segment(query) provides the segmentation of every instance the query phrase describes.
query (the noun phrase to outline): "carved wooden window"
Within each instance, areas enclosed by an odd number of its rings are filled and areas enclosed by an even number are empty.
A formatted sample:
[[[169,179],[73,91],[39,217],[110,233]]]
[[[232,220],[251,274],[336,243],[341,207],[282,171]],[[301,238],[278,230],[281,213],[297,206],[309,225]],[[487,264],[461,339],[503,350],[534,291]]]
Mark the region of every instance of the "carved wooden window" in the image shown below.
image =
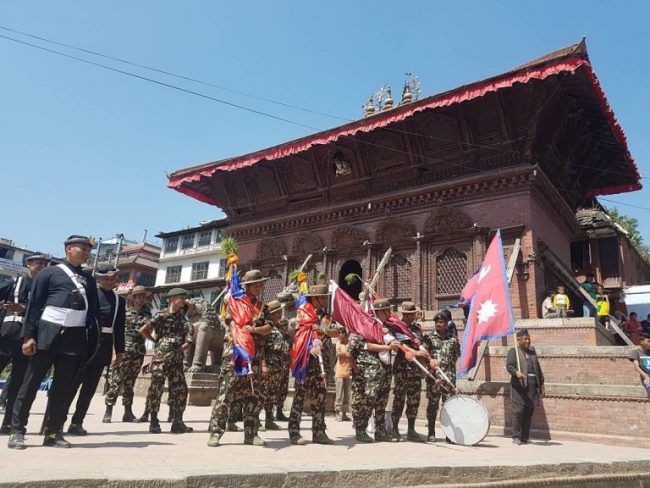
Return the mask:
[[[271,270],[267,275],[269,279],[265,283],[264,292],[263,290],[262,299],[265,303],[277,299],[277,294],[283,290],[284,286],[284,279],[281,273],[280,273],[275,270]]]
[[[384,279],[384,294],[386,298],[398,300],[412,299],[412,269],[411,262],[402,255],[396,254],[386,268]]]
[[[467,259],[466,255],[453,248],[448,248],[436,258],[436,295],[458,295],[466,283],[467,277]]]

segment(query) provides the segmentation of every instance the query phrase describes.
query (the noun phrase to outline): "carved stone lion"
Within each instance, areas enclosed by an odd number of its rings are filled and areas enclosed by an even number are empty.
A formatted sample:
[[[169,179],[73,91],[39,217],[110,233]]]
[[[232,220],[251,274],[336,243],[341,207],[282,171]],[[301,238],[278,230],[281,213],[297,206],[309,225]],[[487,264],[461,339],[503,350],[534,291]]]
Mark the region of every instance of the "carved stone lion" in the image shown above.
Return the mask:
[[[216,311],[211,307],[209,302],[203,298],[196,297],[188,300],[188,316],[194,332],[194,340],[192,346],[184,353],[184,365],[185,371],[192,372],[219,372],[223,350],[225,330]],[[211,365],[206,367],[207,354],[210,353],[211,361]]]

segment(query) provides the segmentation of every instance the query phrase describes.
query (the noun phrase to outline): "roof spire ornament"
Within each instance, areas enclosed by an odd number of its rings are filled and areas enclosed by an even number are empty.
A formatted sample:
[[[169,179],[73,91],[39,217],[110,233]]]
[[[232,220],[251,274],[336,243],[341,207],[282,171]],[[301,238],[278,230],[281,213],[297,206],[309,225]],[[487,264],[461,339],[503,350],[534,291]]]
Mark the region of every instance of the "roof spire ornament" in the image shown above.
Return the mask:
[[[407,79],[404,84],[401,101],[400,100],[400,105],[403,105],[411,102],[412,100],[412,95],[410,85]]]
[[[382,109],[382,111],[391,110],[389,109],[393,108],[394,102],[392,96],[392,91],[390,86],[386,84],[386,98],[384,99],[384,103]]]
[[[372,95],[370,96],[367,102],[364,107],[364,117],[372,116],[375,112],[375,108]]]

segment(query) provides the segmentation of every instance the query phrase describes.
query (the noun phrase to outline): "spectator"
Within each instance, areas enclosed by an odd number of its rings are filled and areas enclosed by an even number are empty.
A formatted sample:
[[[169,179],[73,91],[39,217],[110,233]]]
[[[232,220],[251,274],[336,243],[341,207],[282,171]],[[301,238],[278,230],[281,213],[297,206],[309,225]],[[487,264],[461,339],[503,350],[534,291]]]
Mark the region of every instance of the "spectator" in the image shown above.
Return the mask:
[[[644,321],[643,319],[640,323],[642,327],[644,332],[650,332],[650,315],[649,313]]]
[[[639,347],[630,352],[628,357],[633,363],[636,371],[640,376],[640,380],[646,391],[649,400],[650,398],[650,334],[646,332],[642,332],[640,335],[640,342]]]
[[[599,285],[597,288],[597,294],[596,298],[597,308],[596,313],[600,323],[607,327],[608,327],[609,322],[610,304],[608,296],[605,292],[604,287]]]
[[[641,325],[637,319],[637,312],[631,312],[627,321],[625,331],[628,336],[632,342],[636,345],[640,345],[641,333],[643,330]]]
[[[565,290],[564,286],[560,285],[557,288],[557,292],[553,300],[553,306],[555,309],[558,317],[564,318],[568,316],[568,311],[570,308],[570,302],[569,297],[565,294]]]
[[[335,405],[336,421],[348,421],[351,419],[346,415],[349,409],[351,384],[350,376],[351,356],[347,349],[348,341],[348,333],[346,327],[339,327],[339,341],[336,345],[337,362],[335,368],[335,382],[336,388]]]
[[[554,307],[553,302],[555,298],[556,292],[553,290],[548,290],[547,297],[544,301],[542,305],[542,318],[554,318],[558,317],[556,310]]]
[[[595,301],[597,294],[597,285],[594,280],[593,273],[587,273],[584,282],[580,285],[590,296]],[[583,303],[583,317],[592,317],[595,315],[595,311],[592,305],[586,300]]]
[[[454,321],[453,321],[451,312],[449,309],[445,309],[440,311],[440,313],[444,315],[447,319],[447,330],[448,330],[450,334],[452,334],[458,338],[458,334],[457,327]]]

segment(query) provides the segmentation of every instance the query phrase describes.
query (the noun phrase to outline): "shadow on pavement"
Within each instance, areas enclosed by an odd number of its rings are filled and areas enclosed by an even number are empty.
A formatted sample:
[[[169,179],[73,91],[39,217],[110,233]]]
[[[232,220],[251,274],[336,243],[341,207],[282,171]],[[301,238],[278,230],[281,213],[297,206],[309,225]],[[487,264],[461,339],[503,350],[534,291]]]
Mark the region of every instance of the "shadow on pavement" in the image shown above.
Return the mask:
[[[72,447],[75,449],[82,448],[108,448],[112,447],[125,448],[143,448],[151,446],[162,445],[174,445],[174,443],[151,441],[153,442],[136,442],[114,441],[113,442],[109,441],[110,442],[97,443],[75,444],[74,443]]]

